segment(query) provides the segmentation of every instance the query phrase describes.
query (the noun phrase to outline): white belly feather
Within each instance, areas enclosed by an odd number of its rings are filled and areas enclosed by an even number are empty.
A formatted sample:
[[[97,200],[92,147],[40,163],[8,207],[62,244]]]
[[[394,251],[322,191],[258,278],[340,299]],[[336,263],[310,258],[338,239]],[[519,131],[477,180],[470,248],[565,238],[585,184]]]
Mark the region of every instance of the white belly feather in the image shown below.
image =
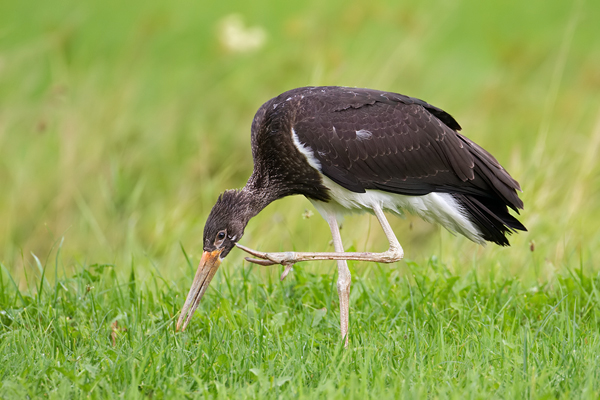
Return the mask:
[[[330,189],[331,199],[328,203],[310,200],[325,219],[328,212],[335,212],[339,219],[345,214],[356,212],[370,212],[376,203],[384,209],[397,215],[403,217],[405,212],[417,215],[429,222],[436,222],[452,232],[460,233],[474,242],[485,245],[485,241],[477,228],[466,215],[463,209],[450,194],[435,192],[420,196],[409,196],[376,190],[366,190],[366,193],[355,193],[344,188],[325,176],[322,176],[324,185]]]

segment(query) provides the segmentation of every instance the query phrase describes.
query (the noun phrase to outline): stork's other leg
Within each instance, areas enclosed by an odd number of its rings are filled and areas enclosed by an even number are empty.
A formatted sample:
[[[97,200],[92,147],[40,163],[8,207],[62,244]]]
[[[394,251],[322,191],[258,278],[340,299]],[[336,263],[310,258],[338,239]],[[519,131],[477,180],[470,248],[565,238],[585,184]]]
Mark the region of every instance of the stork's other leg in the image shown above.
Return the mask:
[[[345,338],[345,347],[348,347],[349,308],[349,299],[351,283],[351,275],[346,260],[337,260],[338,270],[338,279],[337,286],[339,298],[340,310],[340,326],[342,338]],[[332,235],[334,248],[337,253],[343,253],[344,249],[337,220],[335,213],[331,212],[327,214],[327,219]]]
[[[236,243],[236,246],[254,256],[261,259],[246,258],[248,261],[262,265],[286,264],[295,263],[303,261],[324,260],[351,260],[368,261],[388,263],[396,262],[403,258],[403,250],[388,222],[381,207],[376,205],[373,210],[389,242],[389,249],[381,253],[359,252],[284,252],[269,253],[257,251]]]

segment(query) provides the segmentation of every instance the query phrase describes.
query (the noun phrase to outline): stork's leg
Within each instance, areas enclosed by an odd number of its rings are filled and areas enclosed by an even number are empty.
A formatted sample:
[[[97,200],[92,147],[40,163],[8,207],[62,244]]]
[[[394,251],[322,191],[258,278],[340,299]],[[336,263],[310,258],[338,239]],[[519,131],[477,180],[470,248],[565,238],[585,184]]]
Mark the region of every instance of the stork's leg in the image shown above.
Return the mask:
[[[349,300],[351,281],[351,275],[346,260],[337,260],[338,270],[338,280],[337,284],[340,308],[340,326],[342,338],[345,338],[345,347],[348,347],[349,308]],[[327,214],[327,219],[332,235],[334,248],[337,253],[344,253],[344,249],[336,216],[332,211]]]
[[[369,261],[386,263],[390,263],[398,261],[403,258],[403,250],[396,237],[380,206],[374,206],[373,210],[389,242],[389,249],[381,253],[359,252],[291,252],[278,252],[270,253],[257,251],[238,244],[236,246],[254,256],[261,259],[245,258],[249,261],[261,265],[269,265],[280,264],[285,265],[302,261],[323,260],[350,260]]]

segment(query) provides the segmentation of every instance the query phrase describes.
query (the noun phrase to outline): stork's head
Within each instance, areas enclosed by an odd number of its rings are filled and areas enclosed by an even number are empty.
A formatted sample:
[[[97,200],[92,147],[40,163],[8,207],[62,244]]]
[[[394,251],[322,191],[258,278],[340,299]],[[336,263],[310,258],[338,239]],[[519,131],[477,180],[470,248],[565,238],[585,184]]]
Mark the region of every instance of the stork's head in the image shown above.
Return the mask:
[[[182,330],[187,326],[209,284],[220,265],[223,258],[227,256],[238,240],[242,237],[248,221],[254,214],[251,205],[251,198],[245,191],[229,190],[221,194],[211,211],[205,225],[203,243],[203,254],[191,288],[179,318],[176,329],[179,330],[186,315],[188,316],[183,325]]]
[[[203,243],[205,252],[218,252],[220,258],[222,259],[227,256],[237,241],[241,239],[251,214],[249,213],[250,205],[245,192],[234,190],[228,190],[221,194],[212,209],[205,224]]]

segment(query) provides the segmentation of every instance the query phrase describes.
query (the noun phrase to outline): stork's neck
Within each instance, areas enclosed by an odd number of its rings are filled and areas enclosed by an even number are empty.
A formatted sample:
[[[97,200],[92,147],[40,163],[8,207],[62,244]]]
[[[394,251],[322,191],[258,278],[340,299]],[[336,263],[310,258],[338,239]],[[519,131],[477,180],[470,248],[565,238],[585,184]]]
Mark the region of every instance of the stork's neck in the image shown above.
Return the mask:
[[[245,187],[239,192],[239,194],[243,200],[242,202],[246,205],[245,215],[248,220],[255,216],[271,203],[281,197],[277,191],[272,187],[264,187],[257,186],[249,180]]]

